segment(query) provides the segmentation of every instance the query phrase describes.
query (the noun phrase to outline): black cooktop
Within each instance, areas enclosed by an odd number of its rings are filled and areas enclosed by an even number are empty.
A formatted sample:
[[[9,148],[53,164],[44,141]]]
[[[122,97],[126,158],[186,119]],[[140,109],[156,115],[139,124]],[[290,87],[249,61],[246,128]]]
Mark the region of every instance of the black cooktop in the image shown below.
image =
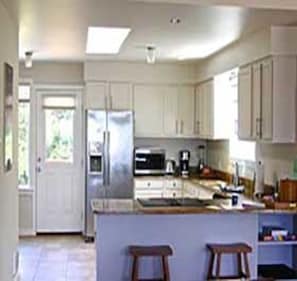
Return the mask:
[[[144,207],[205,207],[211,205],[209,204],[211,203],[206,200],[201,200],[193,198],[151,198],[147,199],[137,199],[140,204]]]

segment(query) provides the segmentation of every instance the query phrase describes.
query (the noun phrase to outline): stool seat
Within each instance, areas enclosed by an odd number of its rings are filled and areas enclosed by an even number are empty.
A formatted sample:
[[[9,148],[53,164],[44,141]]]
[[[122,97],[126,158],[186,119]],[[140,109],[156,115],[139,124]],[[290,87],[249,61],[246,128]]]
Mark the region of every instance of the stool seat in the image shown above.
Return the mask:
[[[163,245],[161,246],[131,246],[129,247],[129,251],[130,255],[135,256],[170,256],[174,253],[173,252],[170,246]]]
[[[130,246],[129,247],[129,254],[133,257],[132,274],[132,281],[170,281],[170,276],[168,260],[168,256],[170,256],[174,253],[171,247],[167,245],[148,246],[144,246],[132,245]],[[163,272],[162,274],[162,278],[152,279],[139,279],[138,274],[139,268],[139,259],[142,257],[157,257],[161,258],[162,268]]]
[[[219,253],[223,254],[227,254],[246,253],[250,253],[252,252],[252,248],[248,245],[244,243],[235,243],[233,244],[207,244],[207,248],[212,252],[216,254],[220,254]]]

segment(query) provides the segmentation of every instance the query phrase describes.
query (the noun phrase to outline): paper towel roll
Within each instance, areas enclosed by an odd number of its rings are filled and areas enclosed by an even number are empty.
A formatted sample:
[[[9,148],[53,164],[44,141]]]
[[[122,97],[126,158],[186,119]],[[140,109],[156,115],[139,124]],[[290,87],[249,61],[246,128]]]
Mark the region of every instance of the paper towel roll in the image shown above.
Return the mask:
[[[256,171],[255,188],[255,194],[263,194],[264,192],[264,166],[262,162],[260,160],[256,165]]]

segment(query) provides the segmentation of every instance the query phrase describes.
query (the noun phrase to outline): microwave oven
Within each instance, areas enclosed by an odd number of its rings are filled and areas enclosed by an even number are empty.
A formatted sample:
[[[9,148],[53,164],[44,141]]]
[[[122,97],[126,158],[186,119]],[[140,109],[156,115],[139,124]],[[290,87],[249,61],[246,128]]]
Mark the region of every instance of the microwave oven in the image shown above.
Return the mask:
[[[151,147],[147,148],[136,148],[134,154],[134,174],[137,175],[164,175],[165,173],[165,162],[166,152],[164,149],[158,148],[154,148]]]

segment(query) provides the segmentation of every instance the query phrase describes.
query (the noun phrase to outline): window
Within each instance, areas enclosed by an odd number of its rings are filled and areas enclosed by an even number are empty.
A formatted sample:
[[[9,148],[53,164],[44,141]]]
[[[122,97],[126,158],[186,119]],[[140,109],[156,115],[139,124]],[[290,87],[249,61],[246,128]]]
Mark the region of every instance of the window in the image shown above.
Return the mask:
[[[73,162],[73,151],[74,149],[73,144],[74,124],[75,98],[74,96],[45,96],[43,99],[43,108],[45,112],[45,122],[46,160],[48,162]]]
[[[215,76],[215,86],[221,88],[219,89],[224,89],[224,95],[221,95],[222,99],[218,102],[216,110],[224,110],[226,115],[227,113],[229,121],[230,119],[230,124],[225,124],[223,130],[228,130],[230,135],[229,140],[229,156],[231,160],[238,160],[255,161],[255,143],[247,141],[242,141],[238,139],[238,68],[237,68]],[[224,105],[230,105],[227,107]]]
[[[30,99],[31,85],[19,85],[19,94],[18,101],[19,99],[18,114],[18,183],[20,187],[28,188],[30,181],[30,171],[29,167],[30,155]]]
[[[228,71],[229,75],[228,76],[230,96],[232,101],[231,112],[233,120],[231,134],[229,142],[229,149],[230,159],[234,160],[238,160],[255,161],[255,142],[243,141],[239,140],[238,135],[238,68]]]

